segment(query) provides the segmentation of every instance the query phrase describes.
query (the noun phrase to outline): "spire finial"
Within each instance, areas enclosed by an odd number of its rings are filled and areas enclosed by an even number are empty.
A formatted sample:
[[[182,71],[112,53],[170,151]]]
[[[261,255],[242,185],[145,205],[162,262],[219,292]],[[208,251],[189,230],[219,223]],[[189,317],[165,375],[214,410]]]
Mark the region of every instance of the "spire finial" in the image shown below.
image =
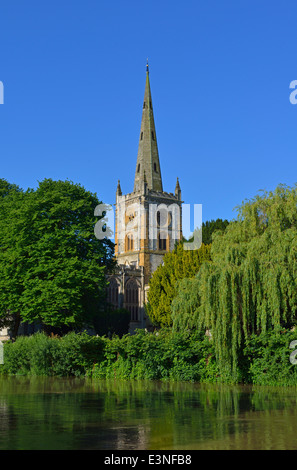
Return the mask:
[[[149,68],[148,59],[147,57],[147,61],[146,70],[148,74],[149,72]]]
[[[116,191],[118,195],[122,195],[122,192],[120,184],[120,180],[118,179],[117,191]]]
[[[179,182],[179,178],[177,176],[177,180],[175,190],[175,195],[180,201],[181,199],[181,190]]]

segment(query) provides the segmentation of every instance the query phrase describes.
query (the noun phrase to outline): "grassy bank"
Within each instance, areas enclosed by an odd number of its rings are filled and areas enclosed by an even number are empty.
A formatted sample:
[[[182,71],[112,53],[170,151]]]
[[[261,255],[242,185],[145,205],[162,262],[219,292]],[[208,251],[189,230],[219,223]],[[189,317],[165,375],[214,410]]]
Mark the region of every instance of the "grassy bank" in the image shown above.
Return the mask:
[[[174,333],[165,329],[153,334],[140,329],[136,335],[111,338],[90,336],[85,333],[70,333],[60,338],[38,333],[29,337],[19,337],[15,343],[7,342],[4,346],[4,364],[0,366],[0,373],[11,375],[46,376],[85,376],[97,378],[144,379],[203,382],[232,382],[219,367],[215,359],[213,342],[206,337],[196,334]],[[280,330],[276,332],[269,332],[265,334],[251,336],[247,344],[243,348],[239,368],[240,382],[262,385],[297,385],[297,365],[291,364],[289,355],[294,351],[288,347],[292,341],[297,339],[297,332],[293,331]]]

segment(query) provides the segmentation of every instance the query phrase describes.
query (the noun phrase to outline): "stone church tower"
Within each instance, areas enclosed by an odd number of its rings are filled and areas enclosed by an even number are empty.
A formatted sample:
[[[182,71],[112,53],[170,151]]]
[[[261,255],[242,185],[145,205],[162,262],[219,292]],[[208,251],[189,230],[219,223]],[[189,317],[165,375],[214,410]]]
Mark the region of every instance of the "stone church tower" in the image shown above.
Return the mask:
[[[133,192],[123,195],[119,180],[116,192],[115,217],[115,254],[117,262],[117,267],[114,273],[109,276],[108,301],[115,307],[124,307],[131,312],[130,333],[137,328],[150,327],[150,322],[146,315],[144,306],[149,280],[153,272],[160,264],[165,253],[172,250],[176,242],[182,238],[181,191],[178,179],[176,183],[175,192],[171,193],[164,192],[162,180],[153,110],[149,76],[149,69],[147,64],[146,75],[146,80],[141,123]]]

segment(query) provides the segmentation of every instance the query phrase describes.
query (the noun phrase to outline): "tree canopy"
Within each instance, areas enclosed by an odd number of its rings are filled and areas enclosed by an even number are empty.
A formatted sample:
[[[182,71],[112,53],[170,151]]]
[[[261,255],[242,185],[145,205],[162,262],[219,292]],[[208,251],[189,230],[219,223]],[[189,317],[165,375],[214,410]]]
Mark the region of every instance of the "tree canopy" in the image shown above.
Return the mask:
[[[19,321],[38,322],[48,326],[76,328],[91,321],[98,309],[105,294],[106,283],[105,276],[105,268],[112,265],[113,245],[108,239],[101,240],[95,239],[94,226],[97,220],[94,216],[94,209],[100,202],[96,194],[92,194],[79,185],[68,181],[55,181],[47,179],[39,183],[36,190],[29,189],[25,191],[0,179],[0,196],[1,200],[0,215],[0,316],[4,320],[13,317],[17,319],[16,329]]]
[[[213,233],[219,230],[220,230],[224,231],[229,224],[229,222],[226,218],[225,220],[218,218],[219,219],[207,221],[202,223],[202,242],[205,244],[211,244],[212,242],[212,237]]]
[[[210,259],[210,246],[202,244],[198,250],[184,250],[182,241],[180,242],[171,253],[167,253],[163,258],[163,262],[156,270],[153,274],[150,280],[146,308],[148,314],[152,322],[158,326],[172,326],[171,309],[171,303],[176,294],[176,284],[178,280],[185,278],[190,278],[196,275],[203,261]]]
[[[185,328],[203,330],[210,329],[215,345],[217,358],[222,366],[231,367],[232,373],[236,374],[236,368],[244,339],[253,333],[258,333],[283,326],[290,327],[296,324],[297,297],[297,186],[290,188],[280,184],[274,192],[263,192],[251,200],[243,202],[238,208],[237,220],[229,224],[224,232],[214,234],[211,250],[211,261],[203,263],[196,278],[180,282],[178,292],[172,304],[173,325],[176,330]]]

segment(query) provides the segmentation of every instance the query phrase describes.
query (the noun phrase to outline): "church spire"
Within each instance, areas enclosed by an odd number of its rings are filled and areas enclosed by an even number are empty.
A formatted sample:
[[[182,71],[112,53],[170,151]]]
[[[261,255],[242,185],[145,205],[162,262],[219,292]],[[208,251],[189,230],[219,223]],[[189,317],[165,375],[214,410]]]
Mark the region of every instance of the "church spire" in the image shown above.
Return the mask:
[[[161,192],[163,191],[161,172],[159,158],[156,134],[153,111],[149,77],[149,69],[148,62],[147,60],[146,71],[146,79],[142,117],[140,133],[136,168],[134,186],[134,191],[137,191],[141,189],[141,185],[145,174],[148,189]]]

